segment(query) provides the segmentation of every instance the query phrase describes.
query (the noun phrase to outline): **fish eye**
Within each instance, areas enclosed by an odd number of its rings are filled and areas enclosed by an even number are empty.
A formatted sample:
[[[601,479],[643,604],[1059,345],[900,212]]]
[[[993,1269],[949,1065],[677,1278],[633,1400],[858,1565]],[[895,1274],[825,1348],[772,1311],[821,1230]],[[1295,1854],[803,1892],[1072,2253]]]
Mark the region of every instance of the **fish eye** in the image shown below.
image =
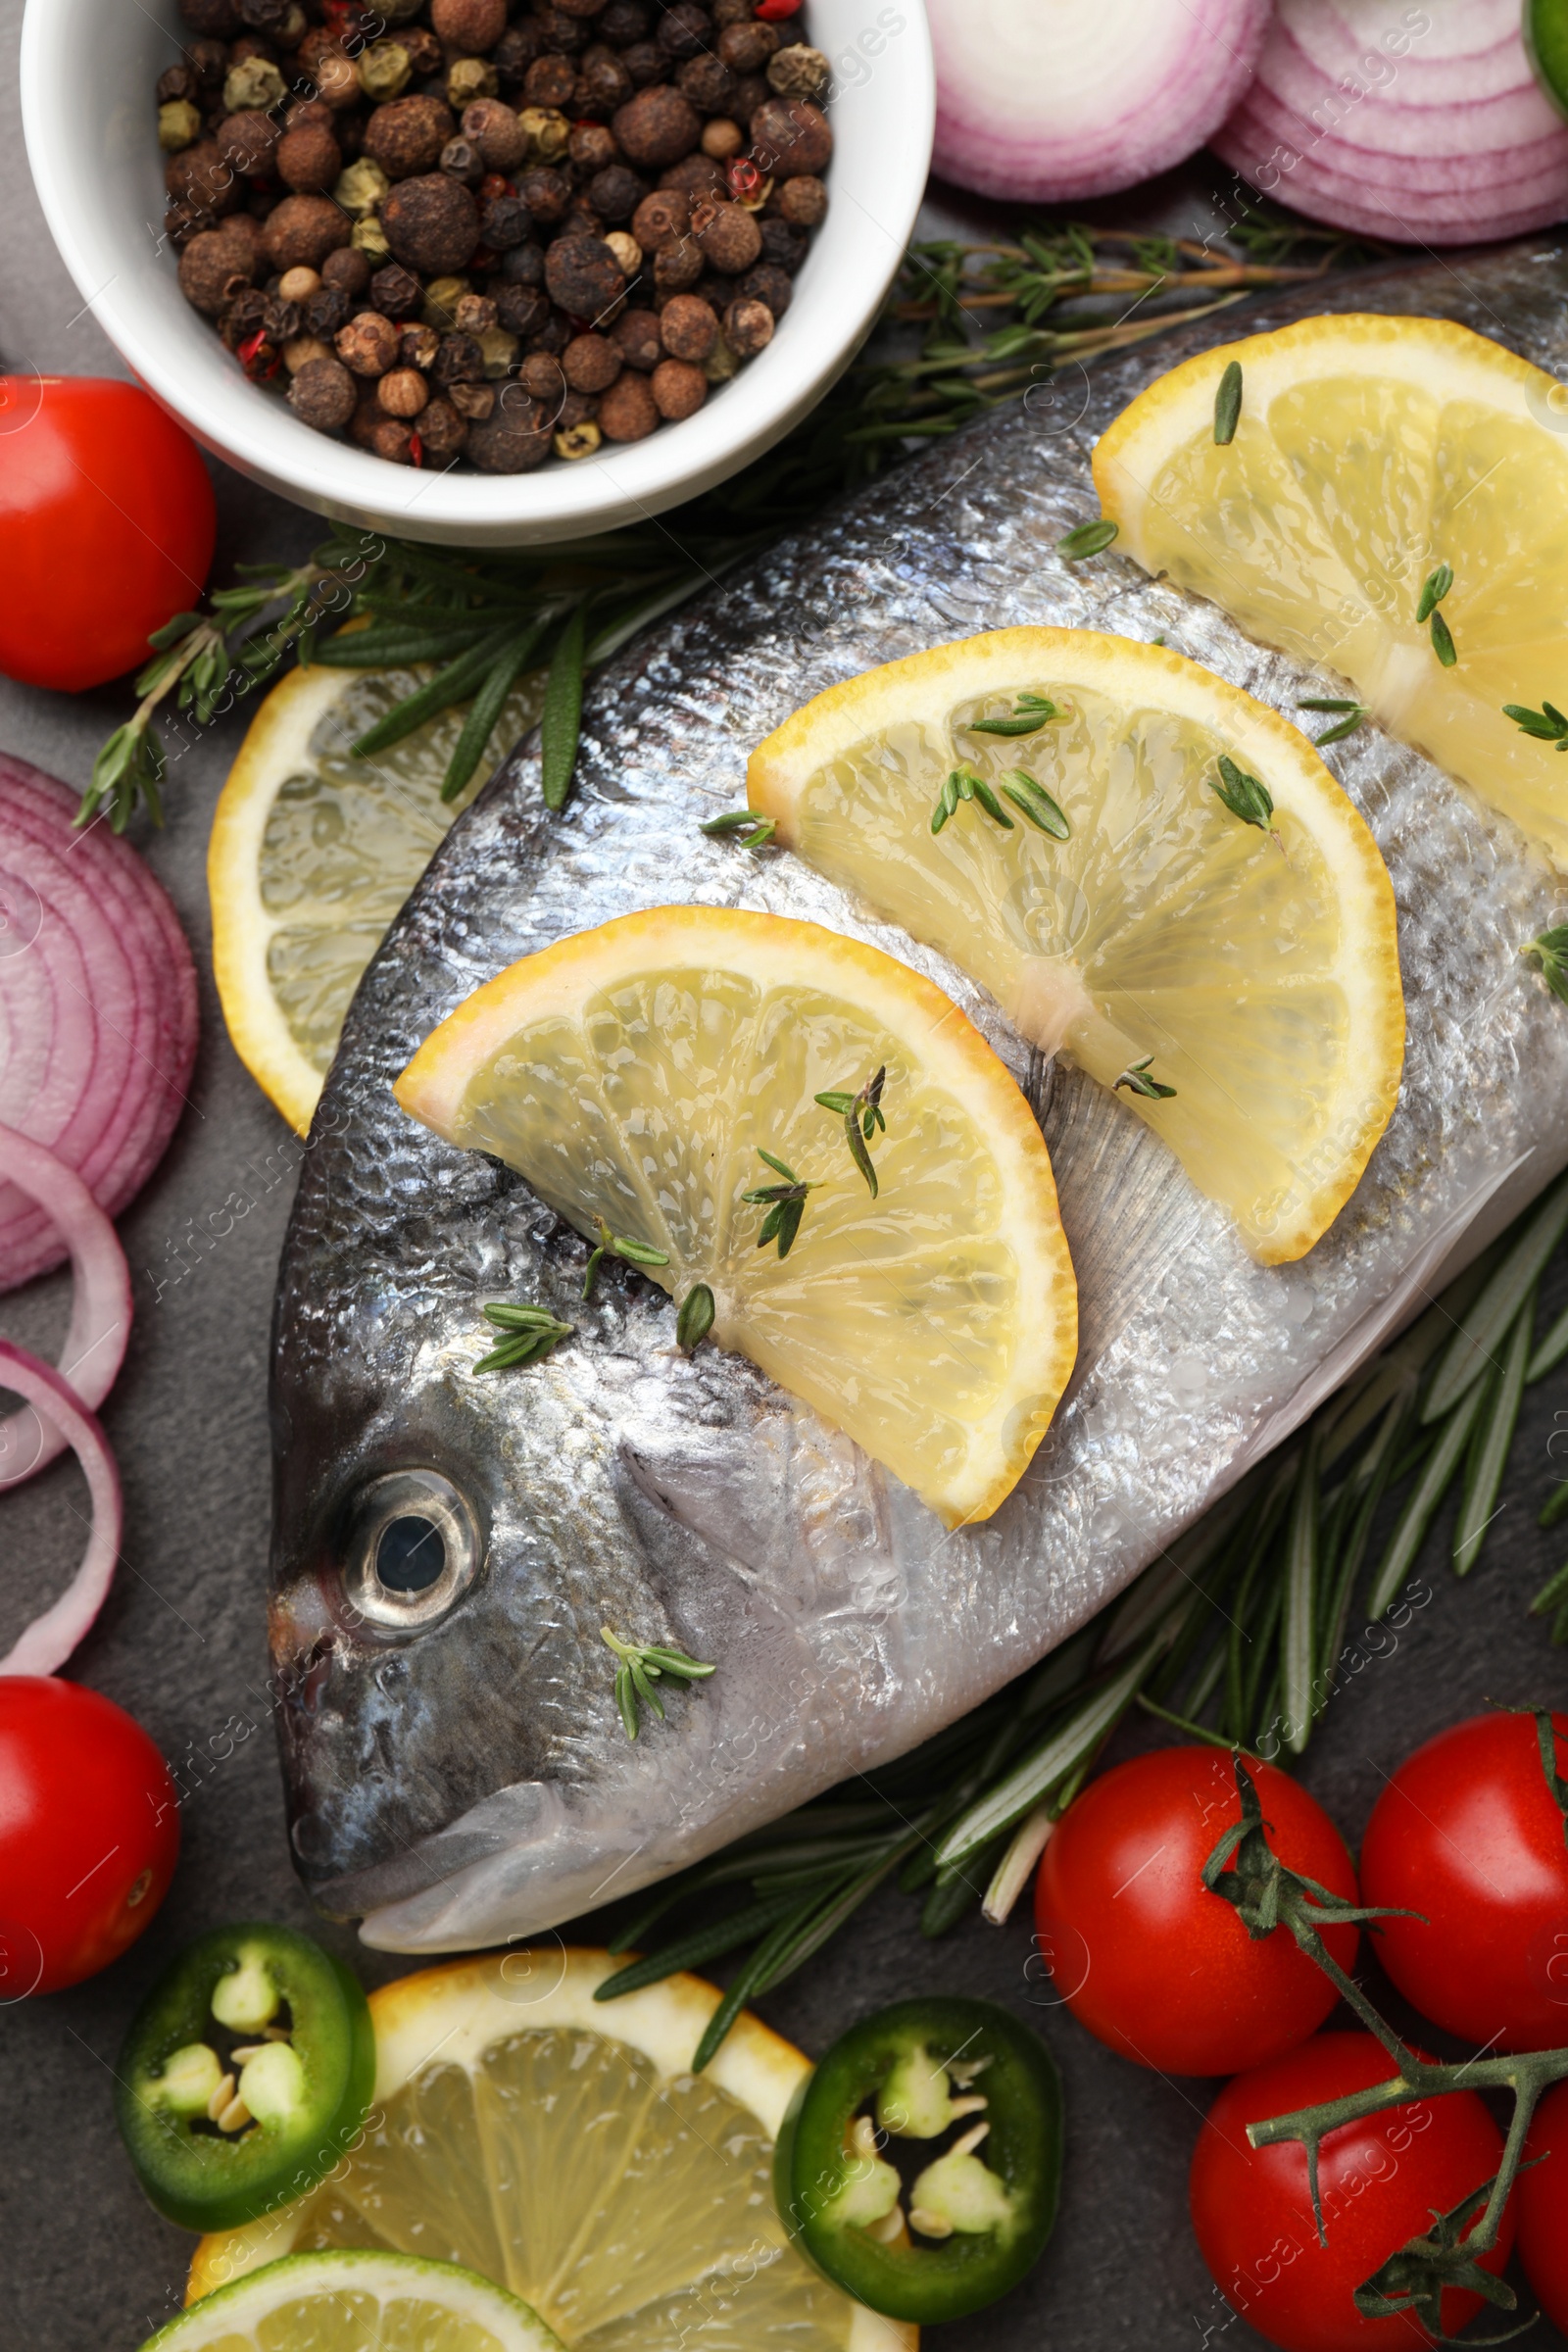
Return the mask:
[[[344,1596],[354,1616],[384,1631],[417,1632],[444,1617],[472,1583],[481,1561],[481,1545],[473,1512],[460,1491],[438,1472],[415,1470],[390,1473],[368,1483],[354,1499],[341,1569]]]

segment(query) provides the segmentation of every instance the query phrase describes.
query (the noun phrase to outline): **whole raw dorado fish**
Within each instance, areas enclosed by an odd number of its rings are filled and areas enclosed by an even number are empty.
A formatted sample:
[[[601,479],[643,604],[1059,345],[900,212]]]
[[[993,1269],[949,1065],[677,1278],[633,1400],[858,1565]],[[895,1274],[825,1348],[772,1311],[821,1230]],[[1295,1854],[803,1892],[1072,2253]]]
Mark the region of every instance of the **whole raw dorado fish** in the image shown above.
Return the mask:
[[[1568,358],[1566,253],[1541,239],[1489,257],[1381,274],[1229,316],[1094,375],[1050,390],[945,442],[716,588],[598,676],[589,695],[576,797],[563,818],[543,810],[532,752],[514,758],[451,833],[361,983],[315,1126],[281,1269],[272,1368],[277,1474],[271,1631],[295,1854],[315,1896],[383,1948],[436,1951],[505,1940],[628,1892],[933,1734],[1060,1642],[1282,1437],[1408,1312],[1456,1247],[1475,1249],[1568,1158],[1568,1013],[1520,961],[1519,946],[1568,911],[1544,854],[1419,757],[1366,726],[1330,756],[1386,853],[1398,903],[1409,1037],[1400,1103],[1350,1204],[1304,1261],[1263,1269],[1145,1126],[1093,1082],[1032,1056],[974,984],[791,858],[704,839],[698,822],[742,799],[747,752],[807,698],[868,666],[977,630],[1032,622],[1156,636],[1288,713],[1324,681],[1247,641],[1218,612],[1110,556],[1074,567],[1054,543],[1096,513],[1088,458],[1097,433],[1173,356],[1330,307],[1426,313],[1457,318],[1549,367]],[[430,1030],[482,980],[564,935],[648,906],[687,900],[803,916],[874,943],[933,976],[1011,1065],[1046,1128],[1081,1292],[1082,1347],[1074,1385],[1028,1475],[992,1520],[950,1536],[910,1494],[736,1355],[672,1351],[667,1301],[626,1267],[607,1263],[590,1309],[578,1303],[586,1249],[507,1170],[445,1146],[398,1110],[390,1083]],[[630,1745],[615,1709],[604,1624],[717,1665]],[[525,1372],[475,1380],[485,1301],[537,1299],[577,1325],[577,1339]],[[401,1544],[406,1584],[384,1581]]]

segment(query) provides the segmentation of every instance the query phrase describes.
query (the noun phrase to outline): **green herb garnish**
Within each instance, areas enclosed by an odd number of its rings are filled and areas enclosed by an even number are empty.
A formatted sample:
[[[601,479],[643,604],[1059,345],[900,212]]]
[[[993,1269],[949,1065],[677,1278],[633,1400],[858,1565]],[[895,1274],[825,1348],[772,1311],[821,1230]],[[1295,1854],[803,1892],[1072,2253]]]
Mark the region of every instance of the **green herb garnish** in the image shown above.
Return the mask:
[[[1153,1057],[1152,1054],[1139,1061],[1129,1065],[1113,1083],[1113,1092],[1125,1087],[1138,1096],[1151,1100],[1169,1099],[1176,1097],[1176,1089],[1149,1075]]]
[[[1216,392],[1214,408],[1213,440],[1216,445],[1227,446],[1233,442],[1241,415],[1243,396],[1243,372],[1240,363],[1233,359],[1223,370]]]
[[[1437,658],[1446,668],[1455,666],[1457,653],[1448,623],[1438,609],[1452,587],[1454,576],[1451,566],[1445,563],[1438,565],[1428,575],[1422,588],[1415,615],[1416,625],[1429,624],[1430,639]]]
[[[581,1295],[585,1303],[590,1298],[600,1266],[607,1255],[612,1255],[638,1267],[666,1266],[670,1261],[667,1253],[629,1238],[612,1234],[602,1216],[596,1220],[601,1238],[588,1258]]]
[[[760,814],[749,808],[729,810],[702,823],[699,828],[704,835],[713,838],[733,837],[744,848],[761,847],[771,842],[776,828],[776,819]]]
[[[1219,781],[1210,780],[1210,787],[1230,811],[1244,822],[1266,832],[1271,830],[1274,806],[1270,794],[1258,778],[1243,770],[1225,754],[1218,756]]]
[[[1000,791],[1034,826],[1059,842],[1069,838],[1071,829],[1067,817],[1050,793],[1024,769],[1011,769],[1000,779]]]
[[[758,1147],[759,1155],[783,1181],[779,1184],[755,1188],[743,1193],[745,1202],[767,1205],[768,1214],[763,1219],[757,1245],[760,1249],[776,1240],[780,1261],[786,1258],[797,1237],[809,1190],[818,1189],[817,1181],[801,1179],[781,1158]]]
[[[1069,562],[1078,562],[1099,554],[1110,546],[1118,535],[1119,526],[1114,519],[1103,517],[1076,527],[1055,543],[1057,555]]]
[[[1368,707],[1350,698],[1311,697],[1299,699],[1297,708],[1322,713],[1341,713],[1340,721],[1313,740],[1318,749],[1344,740],[1356,730],[1370,714]]]
[[[1005,830],[1014,830],[1012,818],[1005,813],[991,786],[965,762],[950,773],[934,808],[930,821],[930,831],[934,836],[940,833],[962,802],[975,802]]]
[[[1058,715],[1056,706],[1048,698],[1031,693],[1019,693],[1012,715],[972,720],[966,723],[963,731],[984,733],[1002,737],[1021,737],[1038,731]]]
[[[857,1093],[836,1089],[814,1095],[815,1103],[843,1118],[849,1150],[874,1200],[879,1194],[878,1178],[866,1145],[874,1131],[886,1132],[886,1121],[880,1105],[886,1077],[885,1064]]]
[[[1450,668],[1456,664],[1458,657],[1456,647],[1447,622],[1442,612],[1434,611],[1430,620],[1430,637],[1434,652],[1443,666]]]
[[[472,1366],[475,1375],[516,1367],[540,1359],[573,1332],[575,1327],[557,1318],[550,1310],[534,1304],[493,1303],[483,1308],[484,1319],[509,1336]]]
[[[654,1686],[662,1677],[672,1677],[687,1684],[712,1675],[716,1667],[693,1659],[685,1653],[659,1645],[639,1644],[620,1641],[607,1625],[601,1628],[602,1639],[618,1659],[614,1687],[616,1702],[628,1739],[635,1742],[640,1729],[639,1701],[646,1701],[662,1722],[665,1713]]]
[[[1550,928],[1525,945],[1520,952],[1521,956],[1541,971],[1551,991],[1563,1002],[1568,1003],[1568,923]]]
[[[1550,743],[1559,751],[1568,751],[1568,718],[1550,703],[1544,701],[1540,711],[1514,705],[1502,706],[1503,712],[1525,733],[1533,738]]]
[[[712,1292],[708,1285],[699,1283],[693,1287],[681,1303],[677,1316],[676,1333],[677,1346],[685,1353],[691,1354],[710,1331],[715,1317],[715,1304]]]

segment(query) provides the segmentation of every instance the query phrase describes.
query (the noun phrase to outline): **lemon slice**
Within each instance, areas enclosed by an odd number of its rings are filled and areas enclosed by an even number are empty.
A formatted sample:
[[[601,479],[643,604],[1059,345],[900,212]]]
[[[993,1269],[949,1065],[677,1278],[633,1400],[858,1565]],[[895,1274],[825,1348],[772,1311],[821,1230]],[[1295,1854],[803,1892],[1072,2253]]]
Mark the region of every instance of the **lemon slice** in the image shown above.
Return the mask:
[[[504,1158],[561,1214],[594,1237],[597,1221],[668,1258],[645,1269],[679,1300],[700,1283],[712,1292],[714,1342],[743,1351],[908,1484],[950,1526],[993,1513],[1029,1463],[1066,1383],[1076,1348],[1076,1292],[1045,1143],[1012,1078],[955,1005],[927,981],[889,956],[812,925],[760,914],[684,906],[626,916],[514,964],[464,1003],[426,1041],[395,1088],[401,1104],[451,1142]],[[885,1133],[874,1136],[875,1200],[852,1158],[843,1117],[816,1104],[819,1092],[858,1092],[883,1067]],[[759,1241],[771,1209],[743,1196],[782,1181],[762,1152],[813,1188],[788,1254]]]
[[[443,1966],[408,1977],[369,1994],[379,2056],[374,2104],[362,2146],[306,2198],[245,2229],[202,2240],[186,2290],[191,2300],[298,2249],[399,2249],[460,2262],[512,2289],[576,2352],[913,2352],[917,2331],[870,2313],[822,2279],[797,2251],[778,2218],[771,2191],[771,2149],[792,2094],[810,2070],[803,2054],[743,2012],[704,2075],[692,2077],[689,2061],[720,1996],[710,1984],[681,1974],[608,2005],[591,1996],[616,1964],[601,1951],[535,1948]],[[299,2336],[270,2343],[269,2352],[292,2352],[296,2342],[338,2352],[335,2339]]]
[[[444,805],[439,789],[466,714],[462,708],[445,711],[369,760],[353,758],[349,747],[430,673],[422,670],[347,671],[318,664],[295,669],[266,697],[248,731],[217,806],[208,856],[215,973],[228,1034],[240,1057],[285,1118],[302,1134],[307,1130],[354,991],[376,947],[455,817],[480,788],[496,761],[486,758],[458,801]],[[507,748],[538,718],[540,684],[534,677],[514,688],[490,742]]]
[[[287,2256],[219,2289],[159,2330],[142,2349],[147,2352],[563,2352],[560,2339],[517,2298],[469,2269],[400,2253],[357,2249]]]
[[[1568,597],[1568,391],[1548,375],[1467,328],[1421,317],[1325,316],[1207,352],[1174,368],[1137,398],[1100,440],[1093,466],[1104,513],[1120,524],[1120,546],[1146,567],[1216,602],[1254,637],[1344,674],[1383,725],[1425,752],[1568,862],[1568,760],[1516,726],[1502,706],[1568,705],[1562,615]],[[1454,577],[1439,611],[1458,659],[1446,667],[1417,614],[1429,575],[1446,564]],[[1234,361],[1243,373],[1241,419],[1230,446],[1213,441],[1214,403],[1221,373]]]
[[[1272,710],[1164,649],[1086,631],[1017,628],[948,645],[869,672],[816,697],[757,749],[747,772],[751,806],[775,819],[776,838],[980,979],[1026,1036],[1112,1086],[1176,1152],[1199,1188],[1232,1211],[1246,1245],[1265,1263],[1298,1258],[1311,1248],[1348,1198],[1394,1107],[1402,1063],[1403,1016],[1392,889],[1374,839],[1308,742]],[[961,769],[985,783],[1010,829],[971,798],[944,820],[938,804],[947,779]],[[1247,822],[1220,798],[1221,760],[1267,795]]]

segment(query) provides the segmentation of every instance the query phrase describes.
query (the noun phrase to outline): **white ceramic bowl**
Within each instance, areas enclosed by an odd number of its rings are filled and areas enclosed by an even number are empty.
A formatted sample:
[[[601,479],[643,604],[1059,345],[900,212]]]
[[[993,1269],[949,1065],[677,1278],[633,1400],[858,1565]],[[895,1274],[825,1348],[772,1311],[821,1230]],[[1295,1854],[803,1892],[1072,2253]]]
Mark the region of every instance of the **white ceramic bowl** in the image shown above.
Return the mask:
[[[416,539],[480,546],[560,540],[638,521],[716,484],[768,448],[806,414],[850,361],[872,322],[910,233],[926,177],[933,136],[934,79],[922,0],[808,0],[808,34],[834,61],[829,213],[799,274],[795,298],[771,344],[689,420],[662,426],[647,440],[512,477],[403,468],[323,436],[297,421],[277,395],[247,383],[211,324],[184,302],[161,225],[165,204],[153,91],[157,74],[179,55],[176,0],[27,0],[22,44],[21,98],[29,160],[49,226],[78,289],[135,376],[210,450],[272,491],[335,518]]]

